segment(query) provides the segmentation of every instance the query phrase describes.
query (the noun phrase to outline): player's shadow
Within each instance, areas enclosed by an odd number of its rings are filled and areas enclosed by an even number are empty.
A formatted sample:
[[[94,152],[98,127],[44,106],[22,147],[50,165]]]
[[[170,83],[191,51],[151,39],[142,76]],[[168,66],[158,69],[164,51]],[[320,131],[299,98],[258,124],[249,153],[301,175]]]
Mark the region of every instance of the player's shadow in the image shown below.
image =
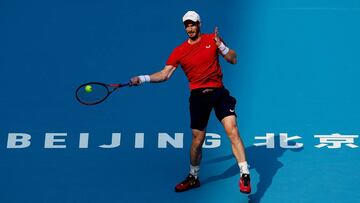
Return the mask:
[[[297,152],[301,151],[304,148],[290,149],[286,149],[278,147],[272,149],[268,149],[265,147],[261,147],[251,146],[246,148],[247,160],[250,165],[250,169],[255,169],[259,176],[259,180],[256,184],[253,180],[251,185],[257,184],[256,192],[249,195],[249,202],[254,203],[260,202],[265,193],[270,186],[273,178],[276,174],[279,169],[283,167],[283,165],[279,159],[286,151]],[[239,168],[236,162],[235,164],[232,165],[222,173],[218,175],[212,176],[202,181],[202,185],[206,184],[223,179],[229,178],[235,176],[239,176]],[[233,154],[221,157],[220,157],[204,162],[204,164],[219,163],[230,159],[234,159]]]

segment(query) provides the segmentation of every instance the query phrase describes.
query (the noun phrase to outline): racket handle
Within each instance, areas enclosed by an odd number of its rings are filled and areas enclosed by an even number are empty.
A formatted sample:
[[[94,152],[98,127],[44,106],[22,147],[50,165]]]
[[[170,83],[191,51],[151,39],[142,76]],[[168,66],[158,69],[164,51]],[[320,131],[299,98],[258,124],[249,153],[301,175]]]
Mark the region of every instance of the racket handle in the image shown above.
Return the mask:
[[[130,80],[130,82],[123,84],[120,85],[124,87],[127,86],[132,86],[132,82]]]
[[[131,82],[127,82],[129,83],[114,84],[109,84],[109,86],[116,88],[128,86],[131,86]]]

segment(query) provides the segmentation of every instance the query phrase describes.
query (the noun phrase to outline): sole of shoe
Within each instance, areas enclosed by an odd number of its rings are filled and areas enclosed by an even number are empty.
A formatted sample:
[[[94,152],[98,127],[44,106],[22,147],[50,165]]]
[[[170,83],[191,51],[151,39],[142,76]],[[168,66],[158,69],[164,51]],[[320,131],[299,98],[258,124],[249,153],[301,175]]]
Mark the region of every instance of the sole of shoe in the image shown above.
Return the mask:
[[[200,187],[200,183],[198,184],[196,184],[185,189],[181,190],[180,190],[175,187],[175,192],[183,192],[193,189]]]

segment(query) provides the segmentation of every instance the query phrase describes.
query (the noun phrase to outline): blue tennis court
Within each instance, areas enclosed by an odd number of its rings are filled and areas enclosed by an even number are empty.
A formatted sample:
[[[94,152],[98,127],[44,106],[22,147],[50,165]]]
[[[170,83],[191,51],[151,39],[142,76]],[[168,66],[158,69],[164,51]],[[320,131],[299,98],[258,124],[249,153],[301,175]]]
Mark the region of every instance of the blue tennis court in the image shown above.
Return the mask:
[[[311,0],[231,1],[97,1],[44,1],[5,1],[0,1],[0,181],[0,202],[8,203],[41,202],[61,203],[84,202],[195,202],[218,203],[259,202],[263,203],[280,202],[308,203],[313,202],[357,202],[360,197],[359,153],[360,115],[359,79],[360,75],[360,2],[355,0]],[[189,168],[189,153],[191,141],[188,82],[182,70],[177,70],[169,81],[159,84],[145,84],[139,87],[124,88],[109,97],[107,101],[95,106],[80,105],[75,98],[74,91],[80,84],[92,81],[111,83],[127,82],[133,76],[152,73],[161,70],[173,49],[187,39],[181,19],[187,10],[196,10],[202,18],[202,33],[211,33],[217,25],[221,36],[231,48],[237,51],[238,63],[232,66],[221,59],[225,86],[237,100],[236,110],[240,132],[246,148],[251,175],[252,193],[248,195],[240,193],[238,188],[239,170],[231,151],[231,145],[221,125],[212,113],[207,130],[208,134],[200,172],[202,187],[182,193],[174,193],[174,186],[187,175]]]

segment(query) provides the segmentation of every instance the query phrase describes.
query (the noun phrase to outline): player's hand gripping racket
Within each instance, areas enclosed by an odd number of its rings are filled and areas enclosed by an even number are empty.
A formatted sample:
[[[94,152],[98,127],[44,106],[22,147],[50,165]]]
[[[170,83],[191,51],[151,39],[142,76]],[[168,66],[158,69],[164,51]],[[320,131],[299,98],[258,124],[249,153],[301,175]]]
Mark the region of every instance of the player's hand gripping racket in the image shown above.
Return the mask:
[[[122,87],[129,86],[131,85],[131,82],[126,83],[122,84],[107,84],[99,82],[90,82],[80,85],[76,90],[76,98],[81,104],[88,105],[95,105],[100,103],[106,100],[110,95],[112,93],[116,90]]]

